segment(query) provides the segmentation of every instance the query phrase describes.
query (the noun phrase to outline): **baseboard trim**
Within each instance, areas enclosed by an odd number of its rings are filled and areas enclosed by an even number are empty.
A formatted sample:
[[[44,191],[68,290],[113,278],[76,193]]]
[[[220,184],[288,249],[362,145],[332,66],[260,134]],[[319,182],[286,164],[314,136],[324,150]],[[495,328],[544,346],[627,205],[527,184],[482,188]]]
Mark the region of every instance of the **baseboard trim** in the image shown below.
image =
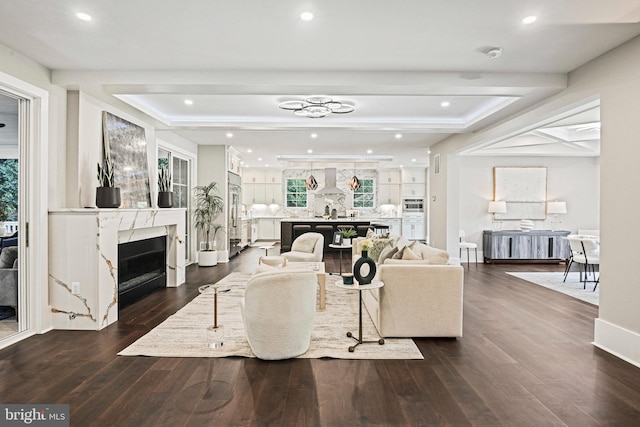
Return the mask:
[[[640,368],[640,334],[626,329],[596,317],[595,321],[594,338],[593,345],[635,366]]]

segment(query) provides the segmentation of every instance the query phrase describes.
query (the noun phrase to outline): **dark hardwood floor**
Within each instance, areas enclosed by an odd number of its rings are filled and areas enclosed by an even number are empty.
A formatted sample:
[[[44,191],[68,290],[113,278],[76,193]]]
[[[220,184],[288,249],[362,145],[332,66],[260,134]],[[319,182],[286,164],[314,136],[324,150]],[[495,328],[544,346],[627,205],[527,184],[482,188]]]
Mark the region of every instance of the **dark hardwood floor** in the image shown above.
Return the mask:
[[[121,357],[115,355],[198,295],[198,285],[217,281],[232,271],[252,271],[262,250],[249,248],[229,263],[210,268],[188,267],[186,285],[156,292],[120,311],[120,321],[100,332],[56,331],[36,336],[0,351],[0,403],[69,403],[72,426],[386,426],[634,426],[640,424],[640,369],[591,346],[594,319],[597,315],[597,307],[507,275],[506,271],[563,271],[561,265],[480,265],[465,269],[464,336],[458,339],[415,339],[425,360],[363,360],[299,359],[271,362],[242,358],[177,358]],[[338,254],[326,254],[327,271],[338,270]]]

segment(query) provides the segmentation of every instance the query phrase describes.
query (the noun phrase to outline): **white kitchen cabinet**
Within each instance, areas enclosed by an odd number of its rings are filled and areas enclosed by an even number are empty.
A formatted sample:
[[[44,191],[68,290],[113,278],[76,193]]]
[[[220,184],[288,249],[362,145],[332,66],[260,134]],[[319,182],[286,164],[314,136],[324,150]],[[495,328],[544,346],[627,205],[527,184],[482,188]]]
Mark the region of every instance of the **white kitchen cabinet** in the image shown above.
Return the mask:
[[[385,169],[379,171],[378,182],[379,185],[386,184],[401,184],[401,175],[400,170],[383,170]]]
[[[250,224],[251,220],[242,220],[241,222],[240,233],[240,242],[239,247],[243,248],[249,245],[250,237],[250,230],[251,226]]]
[[[417,221],[413,220],[402,220],[402,235],[410,240],[426,240],[424,220]]]
[[[266,170],[265,171],[265,178],[264,182],[268,184],[282,183],[282,175],[283,171],[280,169],[268,169]]]
[[[263,203],[268,204],[278,204],[283,205],[283,189],[281,183],[277,183],[273,184],[267,183],[265,186],[265,194]]]
[[[425,169],[419,168],[412,169],[408,168],[404,168],[402,172],[402,182],[410,184],[419,183],[426,183],[426,173]]]
[[[258,240],[280,240],[281,218],[258,218]]]
[[[255,204],[266,204],[266,184],[262,183],[257,184],[243,184],[243,194],[242,198],[244,204],[248,205]]]
[[[372,221],[373,222],[377,224],[381,224],[386,225],[389,227],[389,232],[393,233],[397,235],[401,235],[402,233],[402,222],[400,218],[381,218],[380,220]]]
[[[401,204],[400,189],[400,184],[379,184],[378,191],[378,206],[384,204],[390,204],[397,205]]]
[[[402,193],[403,197],[408,198],[424,198],[426,194],[426,183],[415,183],[417,184],[409,183],[402,183]]]
[[[242,179],[243,184],[265,183],[265,173],[264,169],[250,168],[243,168]]]

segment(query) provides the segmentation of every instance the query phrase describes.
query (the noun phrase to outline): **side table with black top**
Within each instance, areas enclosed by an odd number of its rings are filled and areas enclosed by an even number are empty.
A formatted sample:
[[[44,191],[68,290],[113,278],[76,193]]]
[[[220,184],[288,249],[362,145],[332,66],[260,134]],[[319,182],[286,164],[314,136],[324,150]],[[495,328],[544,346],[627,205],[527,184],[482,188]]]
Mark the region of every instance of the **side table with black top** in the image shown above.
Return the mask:
[[[358,337],[355,337],[352,332],[346,332],[347,337],[353,338],[356,342],[356,344],[348,347],[348,352],[354,352],[356,347],[361,344],[368,343],[378,343],[379,345],[383,345],[385,341],[382,337],[377,340],[367,341],[363,341],[362,330],[362,308],[363,304],[362,299],[362,291],[380,288],[384,286],[383,282],[374,280],[372,283],[364,285],[360,285],[355,282],[354,284],[346,285],[340,280],[335,282],[335,285],[340,288],[348,290],[355,290],[359,291],[359,314]]]

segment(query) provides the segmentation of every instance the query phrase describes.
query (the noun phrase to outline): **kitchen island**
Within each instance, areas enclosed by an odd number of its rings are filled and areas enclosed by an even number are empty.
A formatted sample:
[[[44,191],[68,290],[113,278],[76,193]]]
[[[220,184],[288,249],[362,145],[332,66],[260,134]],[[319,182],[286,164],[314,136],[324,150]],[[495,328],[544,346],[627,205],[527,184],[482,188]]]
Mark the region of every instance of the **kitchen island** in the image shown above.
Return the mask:
[[[324,238],[324,250],[333,252],[338,250],[328,247],[332,242],[334,232],[338,231],[338,229],[352,227],[358,232],[358,236],[366,236],[367,230],[372,227],[370,223],[377,222],[354,217],[356,218],[340,218],[334,219],[312,218],[286,218],[281,220],[281,252],[290,251],[293,240],[300,235],[309,232],[317,232],[323,234]]]

